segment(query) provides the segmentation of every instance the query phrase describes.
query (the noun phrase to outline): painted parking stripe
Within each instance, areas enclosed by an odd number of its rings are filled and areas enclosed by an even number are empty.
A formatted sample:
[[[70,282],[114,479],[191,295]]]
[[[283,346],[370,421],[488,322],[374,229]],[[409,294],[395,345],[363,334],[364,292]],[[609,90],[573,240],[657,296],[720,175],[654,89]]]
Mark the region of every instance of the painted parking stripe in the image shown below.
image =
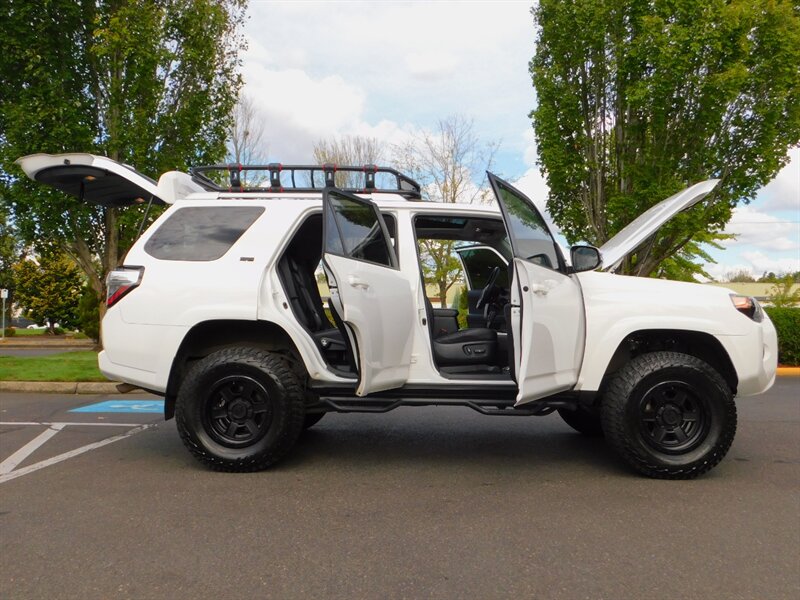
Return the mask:
[[[0,484],[28,474],[87,452],[124,439],[136,434],[156,425],[152,424],[145,424],[130,430],[122,434],[93,443],[53,457],[8,473],[0,474]]]
[[[163,414],[164,410],[164,400],[110,400],[72,409],[67,412],[76,413],[128,413],[151,414]]]
[[[6,474],[14,470],[16,466],[22,462],[52,437],[62,430],[65,425],[60,423],[51,425],[43,432],[24,446],[15,452],[0,464],[0,475]]]

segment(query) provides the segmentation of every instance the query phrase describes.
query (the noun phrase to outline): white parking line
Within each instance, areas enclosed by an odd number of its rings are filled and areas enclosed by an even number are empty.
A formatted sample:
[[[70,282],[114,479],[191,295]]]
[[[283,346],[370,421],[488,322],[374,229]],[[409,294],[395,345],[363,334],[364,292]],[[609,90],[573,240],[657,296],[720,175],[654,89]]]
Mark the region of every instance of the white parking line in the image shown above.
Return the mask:
[[[51,422],[0,422],[0,426],[12,426],[16,425],[25,426],[51,426],[55,425],[68,426],[89,426],[136,427],[142,424],[140,423],[115,423],[77,422],[57,422],[59,423]]]
[[[15,467],[22,462],[37,449],[51,438],[66,425],[64,424],[51,424],[48,429],[22,447],[5,460],[0,463],[0,475],[6,474],[14,470]]]
[[[126,438],[153,426],[156,424],[137,424],[134,428],[126,432],[67,452],[16,470],[10,470],[6,472],[0,471],[0,484],[31,473],[46,467]],[[3,466],[14,458],[17,463],[10,468],[12,469],[46,441],[65,426],[70,425],[92,425],[84,423],[49,423],[52,428],[42,434],[3,462]],[[42,440],[29,452],[17,461],[15,457],[42,438],[45,434],[49,434],[47,438]],[[0,425],[19,425],[23,424],[34,425],[43,425],[43,423],[2,422]],[[113,425],[111,424],[94,424],[98,425]],[[56,429],[58,425],[63,426]]]

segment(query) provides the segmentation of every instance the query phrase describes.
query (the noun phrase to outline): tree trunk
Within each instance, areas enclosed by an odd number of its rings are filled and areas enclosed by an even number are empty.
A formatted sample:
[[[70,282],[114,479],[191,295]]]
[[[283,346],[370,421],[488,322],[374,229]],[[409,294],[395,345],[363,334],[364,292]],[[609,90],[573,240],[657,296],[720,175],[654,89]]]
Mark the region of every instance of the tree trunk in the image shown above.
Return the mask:
[[[447,308],[447,303],[446,299],[447,291],[449,287],[444,279],[438,282],[439,291],[440,303],[441,308]]]

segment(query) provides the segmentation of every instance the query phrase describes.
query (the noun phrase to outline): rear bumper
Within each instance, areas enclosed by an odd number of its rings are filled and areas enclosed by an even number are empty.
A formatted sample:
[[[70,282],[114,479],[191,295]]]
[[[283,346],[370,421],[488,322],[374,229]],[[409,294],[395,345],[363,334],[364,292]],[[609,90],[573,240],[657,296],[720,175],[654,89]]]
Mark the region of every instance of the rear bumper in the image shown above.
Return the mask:
[[[161,385],[155,373],[117,364],[111,361],[108,352],[104,350],[99,353],[98,358],[99,368],[103,375],[114,381],[120,381],[144,388],[150,391],[165,393],[166,385]]]
[[[112,307],[105,316],[102,324],[103,350],[98,357],[99,368],[106,377],[162,393],[166,391],[169,375],[175,355],[188,329],[184,327],[157,325],[133,324],[124,322],[118,307]]]

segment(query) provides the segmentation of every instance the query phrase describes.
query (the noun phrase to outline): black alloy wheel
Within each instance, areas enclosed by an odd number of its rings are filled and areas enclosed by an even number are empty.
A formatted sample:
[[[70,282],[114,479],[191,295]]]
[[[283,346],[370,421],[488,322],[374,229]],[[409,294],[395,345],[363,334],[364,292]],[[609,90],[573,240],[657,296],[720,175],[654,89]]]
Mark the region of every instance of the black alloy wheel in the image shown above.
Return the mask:
[[[253,444],[264,436],[272,420],[272,411],[268,392],[262,384],[251,377],[243,375],[232,375],[221,379],[210,391],[205,401],[204,424],[211,437],[220,444],[235,448]]]
[[[694,356],[675,352],[659,351],[636,356],[610,377],[601,401],[601,423],[606,439],[625,461],[637,471],[650,477],[666,479],[690,479],[709,471],[721,461],[729,450],[736,432],[737,420],[736,406],[731,388],[718,372],[706,362]]]
[[[681,381],[665,381],[657,384],[642,396],[638,404],[638,421],[643,439],[656,450],[668,454],[679,454],[692,450],[704,439],[708,432],[711,414],[707,399],[700,396],[695,389]]]
[[[297,441],[305,420],[305,390],[301,376],[293,369],[282,355],[257,348],[233,346],[210,354],[194,363],[181,383],[176,402],[175,413],[177,428],[186,447],[202,463],[216,470],[227,471],[257,471],[268,467],[286,456]]]

